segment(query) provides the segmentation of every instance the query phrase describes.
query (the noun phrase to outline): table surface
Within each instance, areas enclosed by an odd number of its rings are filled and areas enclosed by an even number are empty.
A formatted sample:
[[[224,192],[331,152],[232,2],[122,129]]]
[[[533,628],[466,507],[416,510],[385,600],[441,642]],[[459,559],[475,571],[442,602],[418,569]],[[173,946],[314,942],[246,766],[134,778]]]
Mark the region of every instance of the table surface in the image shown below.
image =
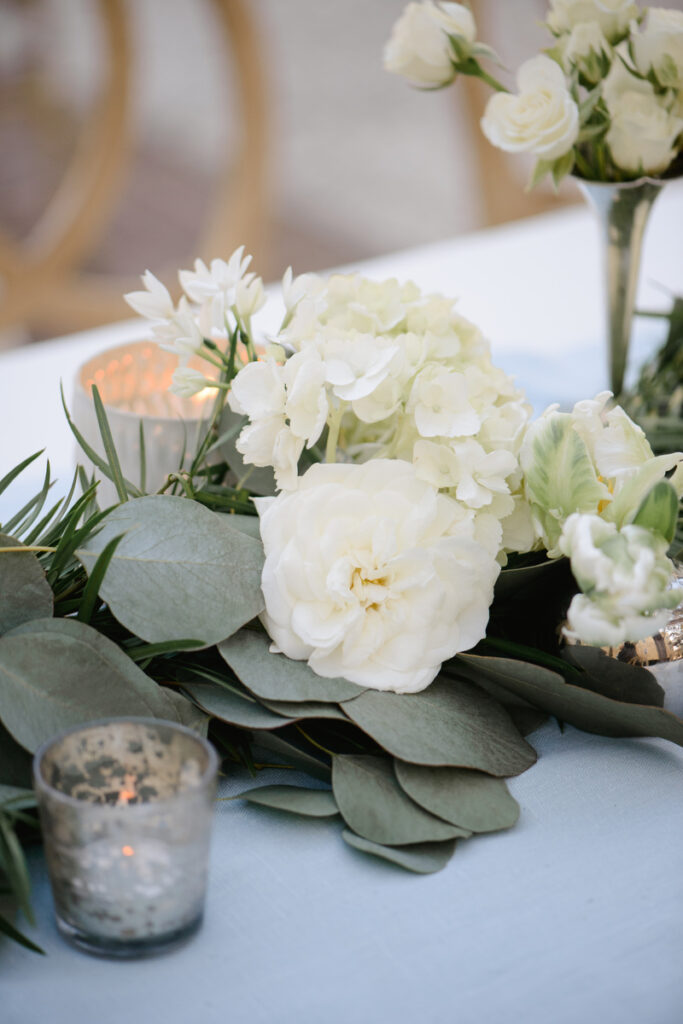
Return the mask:
[[[547,724],[532,737],[540,762],[509,785],[522,810],[514,830],[461,842],[451,863],[436,876],[415,877],[350,849],[342,842],[340,821],[307,821],[235,801],[218,803],[204,929],[187,947],[154,960],[120,963],[92,958],[71,950],[56,933],[41,853],[30,857],[38,924],[30,933],[48,951],[45,960],[0,939],[1,1020],[6,1024],[144,1021],[320,1024],[488,1022],[668,1024],[679,1022],[683,1000],[683,750],[655,739],[610,740]],[[553,399],[568,403],[605,387],[599,250],[595,225],[587,209],[577,208],[359,265],[369,276],[411,278],[422,287],[461,296],[459,308],[491,337],[494,359],[525,385],[538,411]],[[58,378],[69,384],[79,363],[104,347],[141,336],[135,320],[0,356],[0,477],[24,456],[46,445],[57,476],[70,476],[75,451],[58,403]],[[639,307],[666,309],[666,291],[682,293],[683,184],[667,188],[654,209],[645,242]],[[663,331],[655,321],[640,321],[634,341],[634,363],[659,343]],[[0,508],[0,518],[36,489],[42,468],[11,486]],[[248,780],[233,776],[222,783],[221,796],[237,792]]]

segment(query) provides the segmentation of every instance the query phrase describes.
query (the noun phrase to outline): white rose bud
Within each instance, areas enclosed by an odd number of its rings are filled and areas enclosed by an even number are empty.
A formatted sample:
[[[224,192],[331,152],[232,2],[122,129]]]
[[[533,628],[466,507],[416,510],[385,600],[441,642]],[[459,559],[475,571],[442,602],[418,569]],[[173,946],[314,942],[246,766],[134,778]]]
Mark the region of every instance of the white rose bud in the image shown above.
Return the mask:
[[[639,12],[636,3],[631,0],[550,0],[551,8],[547,23],[551,30],[558,34],[570,32],[580,23],[596,21],[609,42],[614,42],[626,33],[632,19],[637,18]]]
[[[683,12],[662,8],[650,8],[647,13],[647,20],[643,31],[633,35],[633,52],[636,65],[641,74],[647,75],[653,70],[662,87],[683,87]]]
[[[483,132],[493,145],[508,152],[528,152],[546,161],[554,161],[572,149],[579,133],[579,114],[577,106],[568,90],[562,69],[550,58],[540,55],[524,63],[517,73],[518,95],[497,93],[489,99],[481,125]]]
[[[560,43],[563,67],[568,72],[574,67],[578,67],[587,80],[593,84],[597,83],[603,76],[609,65],[608,61],[611,53],[611,48],[601,29],[600,24],[596,21],[580,22],[574,27],[569,35],[564,37]]]
[[[666,110],[656,96],[633,92],[625,92],[611,106],[611,123],[606,140],[615,164],[622,170],[630,174],[659,174],[665,172],[675,158],[677,153],[676,140],[683,130],[683,120]]]
[[[384,66],[387,71],[404,76],[415,86],[434,87],[446,85],[454,78],[453,55],[448,35],[460,36],[470,43],[474,42],[476,34],[475,22],[469,9],[459,3],[414,3],[409,3],[393,28],[391,37],[384,50]]]

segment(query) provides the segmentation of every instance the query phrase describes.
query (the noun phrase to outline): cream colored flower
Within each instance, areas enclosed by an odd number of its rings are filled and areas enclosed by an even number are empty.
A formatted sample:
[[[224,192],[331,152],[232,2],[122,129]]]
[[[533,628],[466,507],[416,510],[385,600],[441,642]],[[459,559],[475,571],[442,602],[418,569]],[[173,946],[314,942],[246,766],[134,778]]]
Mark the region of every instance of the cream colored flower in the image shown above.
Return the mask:
[[[653,70],[661,86],[683,88],[683,11],[663,8],[648,8],[644,28],[632,34],[632,47],[636,65],[641,74],[647,75]]]
[[[215,387],[215,382],[210,380],[200,371],[187,366],[178,366],[172,376],[172,382],[170,386],[170,390],[181,397],[190,398],[206,387]]]
[[[418,433],[425,438],[438,436],[445,437],[467,436],[475,434],[481,425],[481,420],[471,403],[466,379],[463,374],[432,363],[420,371],[416,378],[410,394],[408,409],[413,414]]]
[[[569,35],[562,37],[559,44],[564,69],[568,74],[573,67],[577,67],[590,83],[594,84],[602,78],[606,69],[607,60],[611,57],[612,49],[603,32],[598,21],[579,22],[571,31]]]
[[[306,659],[315,672],[324,677],[341,676],[368,688],[411,693],[425,688],[437,675],[442,661],[472,646],[484,636],[498,566],[491,554],[470,536],[460,536],[462,515],[458,505],[418,479],[410,463],[379,459],[363,465],[314,465],[301,477],[294,492],[256,501],[266,558],[261,581],[266,607],[262,620],[274,643],[272,649],[299,660]]]
[[[639,11],[636,3],[631,0],[550,0],[551,8],[547,21],[552,31],[559,33],[571,32],[578,24],[596,21],[609,41],[613,42],[624,36],[632,20],[637,18]]]
[[[168,289],[148,269],[141,278],[145,287],[145,291],[137,291],[128,293],[123,296],[128,305],[136,312],[146,318],[163,321],[172,318],[175,313],[175,308]]]
[[[562,69],[548,57],[541,55],[524,63],[517,72],[518,95],[497,92],[489,99],[481,125],[483,132],[493,145],[508,152],[528,152],[545,161],[554,161],[572,149],[579,133],[579,115],[577,106],[568,90]]]
[[[611,123],[605,139],[615,164],[628,174],[660,174],[666,171],[675,158],[679,148],[677,141],[683,130],[683,120],[666,110],[658,96],[637,92],[626,92],[610,105]]]
[[[409,3],[393,28],[391,37],[384,50],[384,66],[387,71],[402,75],[415,85],[426,87],[442,86],[451,81],[455,75],[453,64],[454,55],[449,42],[449,35],[459,36],[470,43],[474,42],[476,34],[475,22],[469,9],[459,3],[435,3],[426,0],[421,3]]]
[[[573,575],[584,593],[574,597],[568,613],[567,635],[590,644],[603,645],[617,645],[627,640],[635,642],[658,631],[670,617],[670,611],[678,602],[678,594],[670,587],[673,565],[666,555],[667,545],[665,539],[640,526],[627,525],[618,530],[615,524],[606,522],[596,514],[575,514],[567,518],[559,544],[560,550],[570,558]]]

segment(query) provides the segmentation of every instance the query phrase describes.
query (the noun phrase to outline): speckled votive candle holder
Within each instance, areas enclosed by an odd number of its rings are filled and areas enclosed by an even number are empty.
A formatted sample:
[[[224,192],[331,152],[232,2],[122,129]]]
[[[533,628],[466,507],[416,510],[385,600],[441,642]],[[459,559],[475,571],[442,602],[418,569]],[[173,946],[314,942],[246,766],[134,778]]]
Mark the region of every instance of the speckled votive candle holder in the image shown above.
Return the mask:
[[[201,924],[205,898],[211,825],[217,773],[217,756],[212,746],[188,728],[156,719],[130,718],[101,721],[74,728],[44,744],[34,755],[34,780],[39,806],[47,864],[53,893],[58,929],[73,944],[89,953],[126,958],[155,954],[179,945],[195,933]]]

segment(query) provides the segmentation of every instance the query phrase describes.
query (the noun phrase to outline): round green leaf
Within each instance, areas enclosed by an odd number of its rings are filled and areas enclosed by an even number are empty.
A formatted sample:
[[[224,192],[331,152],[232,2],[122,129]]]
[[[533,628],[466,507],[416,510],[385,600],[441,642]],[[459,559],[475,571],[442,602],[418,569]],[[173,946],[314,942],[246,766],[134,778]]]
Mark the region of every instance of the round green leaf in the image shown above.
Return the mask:
[[[252,630],[243,630],[218,645],[222,657],[249,690],[266,700],[297,701],[313,701],[335,703],[355,697],[364,692],[362,688],[341,678],[329,679],[318,676],[304,661],[295,661],[282,654],[271,654],[269,649],[271,642],[266,634]]]
[[[271,711],[247,693],[243,695],[218,684],[208,682],[183,683],[183,690],[187,692],[201,709],[211,716],[233,725],[248,729],[259,730],[277,729],[288,724],[291,720]]]
[[[329,817],[337,815],[339,811],[332,792],[328,790],[306,788],[288,785],[268,785],[250,789],[239,795],[249,802],[310,817]]]
[[[415,694],[398,694],[368,690],[356,699],[344,703],[344,713],[386,750],[400,760],[423,765],[474,768],[496,776],[516,775],[530,767],[536,760],[536,752],[522,738],[507,713],[497,701],[469,682],[438,677],[427,689]]]
[[[348,830],[344,830],[341,835],[346,843],[357,850],[382,858],[407,870],[422,874],[428,874],[442,870],[451,858],[455,850],[455,840],[449,840],[441,842],[420,843],[407,846],[397,846],[391,847],[372,842]]]
[[[137,667],[117,645],[91,627],[72,619],[43,619],[25,623],[0,639],[0,716],[6,728],[24,748],[33,750],[52,735],[74,725],[111,716],[150,716],[179,722],[200,730],[205,721],[188,699],[162,688]]]
[[[342,720],[348,722],[348,718],[337,704],[312,701],[279,701],[263,700],[264,705],[277,713],[293,719],[321,718]]]
[[[197,502],[173,496],[154,495],[128,501],[117,507],[108,515],[100,532],[87,540],[87,547],[76,552],[87,571],[91,571],[99,554],[110,540],[121,533],[126,534],[115,552],[100,588],[100,594],[120,623],[143,640],[154,643],[193,637],[211,645],[221,641],[257,615],[264,607],[260,586],[263,552],[261,543],[230,526],[230,516],[213,513]]]
[[[399,784],[410,797],[433,814],[472,832],[489,832],[509,828],[515,824],[519,816],[519,806],[509,792],[504,780],[473,770],[446,767],[432,768],[395,761],[394,766]]]
[[[332,781],[334,795],[341,814],[350,828],[364,838],[383,845],[399,845],[437,841],[469,836],[470,832],[439,820],[409,799],[398,784],[390,760],[386,758],[366,755],[338,755],[333,758]]]
[[[0,636],[26,621],[48,617],[53,614],[53,592],[47,581],[41,565],[35,554],[28,550],[17,552],[0,552]],[[7,535],[0,533],[0,548],[23,546],[20,541]]]

